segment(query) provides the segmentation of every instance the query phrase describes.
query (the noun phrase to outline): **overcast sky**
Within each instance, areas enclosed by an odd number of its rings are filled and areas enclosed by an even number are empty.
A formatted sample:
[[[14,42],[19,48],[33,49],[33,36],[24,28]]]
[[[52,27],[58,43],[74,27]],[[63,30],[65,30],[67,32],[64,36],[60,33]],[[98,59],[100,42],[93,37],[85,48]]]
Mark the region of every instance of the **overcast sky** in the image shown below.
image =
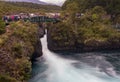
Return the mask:
[[[38,0],[41,1],[54,4],[61,5],[63,4],[65,0]]]

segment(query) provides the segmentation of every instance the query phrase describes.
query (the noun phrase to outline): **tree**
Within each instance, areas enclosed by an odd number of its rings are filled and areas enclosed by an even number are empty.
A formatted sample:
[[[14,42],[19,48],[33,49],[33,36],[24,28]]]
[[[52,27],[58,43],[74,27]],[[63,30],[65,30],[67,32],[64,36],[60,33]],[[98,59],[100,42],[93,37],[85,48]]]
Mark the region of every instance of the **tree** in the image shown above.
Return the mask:
[[[79,8],[80,12],[84,12],[88,9],[94,8],[96,6],[102,6],[107,12],[107,13],[111,15],[112,19],[115,20],[113,18],[118,17],[116,16],[120,14],[120,0],[65,0],[67,1],[63,4],[62,9],[65,10],[67,9],[67,5],[74,2],[78,3]]]
[[[65,10],[69,15],[69,20],[73,20],[73,21],[69,22],[72,23],[73,22],[75,18],[77,12],[78,13],[79,12],[79,8],[77,3],[75,2],[68,4],[66,10]]]

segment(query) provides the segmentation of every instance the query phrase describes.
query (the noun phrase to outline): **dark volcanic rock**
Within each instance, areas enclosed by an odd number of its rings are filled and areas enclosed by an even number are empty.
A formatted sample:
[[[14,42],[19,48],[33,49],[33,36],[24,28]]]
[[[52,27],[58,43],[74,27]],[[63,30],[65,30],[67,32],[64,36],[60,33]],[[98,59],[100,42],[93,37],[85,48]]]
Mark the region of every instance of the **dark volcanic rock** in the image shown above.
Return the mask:
[[[42,47],[41,42],[42,41],[38,40],[36,45],[35,46],[35,50],[33,54],[31,59],[34,61],[35,59],[41,56],[42,56]]]
[[[41,38],[43,37],[45,33],[45,29],[43,27],[39,27],[38,30],[37,38],[38,38],[37,42],[34,48],[35,51],[34,52],[31,58],[32,61],[37,60],[35,59],[42,56],[42,47],[40,39]]]

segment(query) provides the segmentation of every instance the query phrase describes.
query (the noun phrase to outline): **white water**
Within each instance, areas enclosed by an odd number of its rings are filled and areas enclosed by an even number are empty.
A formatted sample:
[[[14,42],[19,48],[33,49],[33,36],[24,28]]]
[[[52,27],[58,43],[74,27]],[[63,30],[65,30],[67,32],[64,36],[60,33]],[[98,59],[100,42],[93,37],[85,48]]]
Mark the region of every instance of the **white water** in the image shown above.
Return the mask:
[[[43,63],[47,66],[42,69],[45,69],[46,67],[46,70],[42,72],[38,73],[40,72],[36,69],[36,71],[38,71],[37,75],[33,77],[30,81],[31,82],[120,82],[120,79],[116,77],[111,77],[106,74],[107,73],[101,72],[100,73],[99,68],[94,68],[90,66],[89,66],[86,64],[79,62],[81,61],[66,59],[61,57],[57,54],[50,51],[49,51],[47,47],[46,36],[45,37],[41,39],[43,48],[43,57],[45,60],[45,61],[41,63]],[[80,65],[77,67],[72,64],[75,63]],[[114,74],[113,72],[114,76],[116,76],[115,72]],[[41,66],[39,69],[42,68]]]

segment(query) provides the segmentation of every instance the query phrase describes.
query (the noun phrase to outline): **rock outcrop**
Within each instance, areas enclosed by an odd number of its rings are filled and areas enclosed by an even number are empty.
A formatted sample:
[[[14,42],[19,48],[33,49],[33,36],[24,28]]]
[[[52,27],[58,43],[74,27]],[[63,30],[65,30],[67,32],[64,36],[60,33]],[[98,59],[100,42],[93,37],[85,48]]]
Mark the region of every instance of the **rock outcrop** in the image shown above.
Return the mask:
[[[52,51],[62,51],[77,52],[90,52],[94,51],[109,50],[120,49],[120,38],[118,37],[108,38],[107,40],[91,39],[85,41],[80,43],[81,42],[78,42],[80,38],[77,38],[73,36],[73,39],[70,39],[67,37],[69,39],[65,40],[63,36],[61,39],[61,37],[56,35],[56,36],[53,37],[53,29],[54,31],[55,29],[53,28],[49,30],[48,31],[47,35],[48,41],[47,39],[48,43],[48,48]],[[57,33],[55,32],[54,32],[55,35]],[[62,37],[62,32],[61,35]],[[60,41],[59,39],[60,37]]]
[[[42,36],[40,35],[39,34],[37,26],[38,28],[38,26],[29,22],[18,21],[18,22],[14,23],[16,22],[11,23],[8,28],[8,32],[2,35],[0,35],[0,82],[28,82],[26,81],[30,78],[31,74],[32,64],[31,66],[31,57],[33,57],[32,59],[34,59],[41,56],[42,54],[42,48],[39,36]]]

